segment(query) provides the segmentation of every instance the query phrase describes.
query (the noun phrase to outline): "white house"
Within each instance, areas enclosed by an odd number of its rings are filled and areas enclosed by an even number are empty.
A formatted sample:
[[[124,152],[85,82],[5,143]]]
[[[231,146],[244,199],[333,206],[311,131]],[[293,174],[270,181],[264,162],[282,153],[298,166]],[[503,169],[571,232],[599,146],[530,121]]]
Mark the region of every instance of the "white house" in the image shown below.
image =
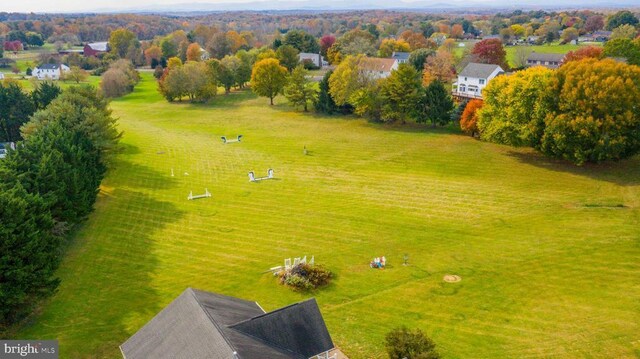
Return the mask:
[[[32,76],[33,76],[41,80],[49,79],[52,80],[59,80],[61,75],[65,72],[71,71],[69,67],[63,64],[57,65],[59,64],[44,64],[44,65],[37,67],[33,69]]]
[[[362,59],[361,66],[362,70],[366,73],[372,78],[378,79],[387,77],[391,75],[391,72],[397,70],[399,64],[396,59],[388,58],[372,58],[366,57]]]
[[[482,98],[482,91],[491,80],[505,71],[500,66],[492,64],[469,63],[459,74],[457,80],[453,85],[453,95],[456,96],[468,98]]]
[[[10,149],[15,150],[15,143],[13,142],[5,142],[7,143],[0,142],[0,159],[1,159],[5,158],[7,154],[7,150]]]
[[[0,72],[0,80],[4,80],[5,76],[3,75],[5,74]]]
[[[312,63],[315,67],[321,68],[329,65],[327,61],[320,54],[312,53],[299,53],[298,55],[300,64],[301,63],[308,62]]]

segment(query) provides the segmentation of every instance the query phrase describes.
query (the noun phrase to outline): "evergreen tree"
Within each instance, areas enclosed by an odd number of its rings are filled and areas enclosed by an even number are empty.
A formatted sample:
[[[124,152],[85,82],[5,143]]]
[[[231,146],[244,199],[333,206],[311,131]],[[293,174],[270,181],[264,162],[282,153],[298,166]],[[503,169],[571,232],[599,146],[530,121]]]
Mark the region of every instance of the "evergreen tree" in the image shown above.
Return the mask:
[[[15,83],[9,83],[4,85],[0,85],[0,142],[13,142],[21,140],[20,127],[28,121],[30,116],[34,113],[36,109],[33,100],[28,94],[24,93],[20,87]]]
[[[428,85],[424,91],[420,102],[419,111],[419,116],[416,122],[425,122],[430,121],[434,127],[437,125],[444,125],[450,122],[451,119],[450,115],[454,107],[453,102],[443,83],[441,81],[435,80]]]
[[[397,70],[392,72],[390,76],[383,80],[381,86],[381,95],[383,99],[382,114],[383,118],[390,120],[400,120],[403,124],[416,113],[415,109],[422,90],[420,73],[412,66],[408,64],[401,64]]]
[[[49,81],[39,82],[38,84],[31,94],[32,97],[35,104],[36,109],[43,109],[49,105],[62,91],[58,85]]]
[[[318,96],[318,91],[308,77],[309,72],[305,69],[303,65],[298,65],[293,71],[289,77],[288,84],[284,87],[285,96],[293,106],[303,106],[304,112],[308,112],[308,105],[316,101]]]
[[[319,85],[319,92],[318,97],[314,105],[316,112],[328,114],[330,115],[336,113],[344,114],[348,114],[353,112],[353,108],[348,104],[341,106],[337,106],[330,94],[329,89],[329,79],[334,71],[330,70],[325,73],[325,74],[322,80]]]

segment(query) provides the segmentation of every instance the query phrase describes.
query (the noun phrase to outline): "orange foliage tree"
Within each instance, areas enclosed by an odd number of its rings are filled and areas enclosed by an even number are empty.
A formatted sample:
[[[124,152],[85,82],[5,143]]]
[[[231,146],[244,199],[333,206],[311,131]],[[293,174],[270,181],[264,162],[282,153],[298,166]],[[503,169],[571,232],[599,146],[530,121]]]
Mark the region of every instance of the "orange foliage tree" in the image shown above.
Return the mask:
[[[483,106],[483,100],[473,99],[466,106],[461,116],[460,121],[460,126],[463,132],[467,133],[474,137],[478,134],[477,119],[478,121],[478,110]]]
[[[202,50],[199,44],[195,43],[192,43],[187,47],[186,56],[187,61],[200,61],[201,59]]]
[[[590,46],[586,46],[574,51],[570,51],[565,57],[564,63],[572,61],[576,61],[581,60],[586,58],[590,58],[601,59],[603,56],[604,49],[602,47]]]

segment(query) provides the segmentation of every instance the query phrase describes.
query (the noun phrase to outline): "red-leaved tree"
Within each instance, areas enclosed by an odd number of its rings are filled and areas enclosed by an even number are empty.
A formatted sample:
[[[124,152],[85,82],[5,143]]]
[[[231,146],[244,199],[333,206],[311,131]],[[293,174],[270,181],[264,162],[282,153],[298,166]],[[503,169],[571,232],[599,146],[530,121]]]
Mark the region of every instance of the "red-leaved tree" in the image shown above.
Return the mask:
[[[325,57],[327,56],[327,50],[334,44],[336,40],[335,36],[331,35],[324,35],[320,40],[321,55]]]
[[[497,39],[487,39],[479,42],[473,47],[472,52],[477,62],[488,64],[493,64],[501,66],[504,70],[508,69],[506,58],[506,52],[504,48],[501,40]]]

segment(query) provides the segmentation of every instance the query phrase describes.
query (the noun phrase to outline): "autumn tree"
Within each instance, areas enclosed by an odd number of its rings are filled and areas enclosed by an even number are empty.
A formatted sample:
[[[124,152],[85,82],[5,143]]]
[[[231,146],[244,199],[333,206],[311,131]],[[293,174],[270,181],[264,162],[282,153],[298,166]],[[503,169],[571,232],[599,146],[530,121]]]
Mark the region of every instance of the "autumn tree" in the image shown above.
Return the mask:
[[[464,30],[461,24],[454,24],[451,28],[450,32],[450,36],[453,38],[458,39],[462,39],[462,38],[464,34]]]
[[[566,159],[579,165],[585,162],[597,162],[623,159],[637,154],[640,150],[640,111],[636,111],[640,97],[640,67],[628,65],[608,59],[603,60],[588,59],[580,61],[573,61],[563,66],[558,70],[550,90],[558,102],[545,120],[546,127],[540,148],[545,154]]]
[[[298,65],[292,72],[284,89],[285,96],[294,107],[303,106],[304,112],[308,112],[308,105],[315,102],[318,97],[318,90],[309,78],[309,72],[305,69],[303,65]]]
[[[202,57],[202,50],[199,44],[195,43],[190,43],[186,51],[186,60],[189,61],[194,61],[196,62],[201,61]]]
[[[68,80],[73,81],[77,83],[79,83],[82,81],[86,80],[89,75],[86,71],[77,66],[72,66],[68,72],[64,73],[64,80]]]
[[[152,64],[154,60],[157,62],[159,62],[163,56],[162,50],[159,46],[155,45],[152,45],[144,51],[145,60],[148,65]]]
[[[131,51],[131,49],[139,49],[140,44],[136,35],[132,32],[124,28],[120,28],[111,32],[109,39],[109,45],[111,52],[120,58],[125,58]]]
[[[596,32],[594,31],[602,30],[604,27],[604,17],[600,15],[592,15],[587,18],[587,19],[584,26],[584,30],[589,33]]]
[[[327,57],[327,52],[330,47],[334,44],[336,40],[335,36],[331,35],[326,35],[322,37],[321,38],[319,42],[320,46],[320,53],[323,57]]]
[[[604,55],[604,49],[599,46],[583,46],[577,50],[571,51],[565,56],[564,61],[565,64],[571,61],[578,61],[587,58],[601,59]]]
[[[416,105],[419,101],[422,92],[421,79],[420,73],[412,66],[408,64],[400,64],[397,70],[392,72],[390,76],[382,80],[380,88],[380,93],[383,99],[382,116],[385,120],[389,120],[394,121],[398,120],[404,123],[409,119],[414,117],[416,113]]]
[[[436,80],[446,83],[450,81],[454,78],[455,73],[453,55],[449,52],[440,50],[433,56],[429,56],[426,61],[424,68],[423,79],[423,84],[426,86]]]
[[[327,55],[330,62],[334,64],[338,64],[347,56],[363,55],[372,56],[376,53],[376,39],[370,32],[358,29],[354,29],[346,33],[335,42],[328,51]]]
[[[536,66],[517,72],[510,76],[499,76],[493,79],[482,91],[484,105],[478,115],[477,125],[483,140],[515,146],[525,146],[538,147],[544,132],[544,122],[546,117],[553,105],[553,95],[549,90],[553,77],[554,71],[544,67]]]
[[[392,56],[393,52],[410,52],[410,47],[408,43],[402,39],[398,40],[392,39],[384,39],[381,43],[378,52],[379,57],[387,58]]]
[[[622,25],[617,27],[618,28],[613,29],[610,39],[613,40],[620,38],[627,39],[633,39],[637,36],[638,32],[635,26],[629,25],[630,24],[626,24]]]
[[[285,43],[284,45],[280,46],[276,51],[276,56],[282,66],[283,65],[290,73],[299,63],[298,50],[294,47]]]
[[[483,100],[473,99],[468,102],[464,109],[460,118],[460,126],[462,131],[474,137],[478,134],[478,129],[477,125],[478,117],[478,110],[482,108]]]
[[[577,40],[579,35],[578,30],[572,27],[564,29],[561,36],[561,43],[564,44],[568,43],[574,40]]]
[[[342,106],[338,106],[333,99],[329,91],[330,87],[329,80],[333,72],[334,71],[330,70],[325,73],[322,80],[319,85],[319,92],[318,97],[314,105],[315,111],[321,113],[329,114],[330,115],[336,113],[347,114],[353,111],[352,107],[348,103]]]
[[[270,59],[259,60],[253,67],[251,78],[251,88],[257,95],[270,98],[270,105],[273,105],[273,100],[277,95],[282,93],[287,80],[287,76],[288,72],[286,67],[282,66],[277,59],[268,58]]]
[[[405,41],[409,44],[411,50],[415,51],[419,49],[435,49],[437,46],[433,41],[426,38],[423,33],[406,30],[400,34],[399,38]]]
[[[506,60],[506,52],[501,41],[497,39],[487,39],[479,42],[474,45],[472,52],[477,62],[481,63],[498,65],[504,69],[509,69]]]

